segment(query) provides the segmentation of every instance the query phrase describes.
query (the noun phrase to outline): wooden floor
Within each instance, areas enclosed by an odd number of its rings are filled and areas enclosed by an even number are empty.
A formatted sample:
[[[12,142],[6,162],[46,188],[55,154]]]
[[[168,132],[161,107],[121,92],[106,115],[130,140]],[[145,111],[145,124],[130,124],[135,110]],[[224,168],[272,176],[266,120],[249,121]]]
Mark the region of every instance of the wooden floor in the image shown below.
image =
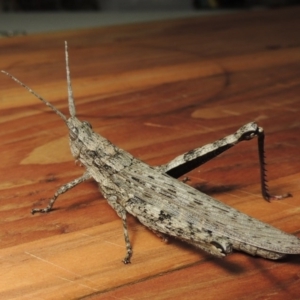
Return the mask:
[[[63,41],[68,40],[72,81],[79,119],[91,122],[95,130],[119,146],[152,165],[163,164],[178,155],[232,133],[247,122],[257,121],[266,131],[266,153],[270,190],[274,193],[291,192],[294,196],[283,201],[265,202],[260,195],[259,171],[256,141],[244,142],[189,174],[189,183],[223,202],[284,231],[300,236],[300,37],[299,6],[281,10],[248,12],[230,15],[186,19],[1,39],[0,44],[0,68],[9,71],[68,115]],[[214,258],[179,241],[172,241],[167,245],[132,217],[128,219],[134,254],[130,265],[121,264],[125,251],[121,221],[99,192],[95,182],[86,182],[59,198],[53,212],[46,215],[30,215],[32,207],[44,206],[59,186],[81,175],[84,170],[76,165],[69,151],[66,127],[61,119],[38,100],[10,79],[1,74],[0,85],[0,133],[1,137],[0,194],[0,263],[0,299],[243,299],[300,299],[300,256],[294,256],[280,261],[270,261],[237,252],[222,260]]]

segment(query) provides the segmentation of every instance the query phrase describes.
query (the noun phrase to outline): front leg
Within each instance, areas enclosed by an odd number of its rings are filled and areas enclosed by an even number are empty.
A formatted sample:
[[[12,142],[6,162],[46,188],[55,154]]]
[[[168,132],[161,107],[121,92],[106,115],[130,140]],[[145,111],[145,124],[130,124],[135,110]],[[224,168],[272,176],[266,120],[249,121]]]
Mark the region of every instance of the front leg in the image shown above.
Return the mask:
[[[118,197],[114,195],[105,195],[105,197],[109,203],[117,213],[120,218],[122,219],[124,236],[126,248],[126,255],[122,262],[125,264],[129,264],[132,256],[133,251],[132,250],[132,246],[129,237],[129,235],[127,227],[127,214],[125,209],[122,205],[117,202],[118,201]]]
[[[50,199],[48,204],[47,207],[40,209],[37,208],[33,209],[32,209],[31,213],[34,214],[38,212],[41,213],[45,213],[49,212],[52,208],[58,196],[64,193],[81,183],[91,178],[90,174],[86,172],[80,177],[76,179],[75,179],[68,183],[60,187],[55,193],[53,197],[53,198]]]
[[[159,171],[164,172],[174,178],[177,178],[198,167],[242,141],[246,141],[258,136],[258,147],[260,166],[262,195],[266,200],[281,199],[292,196],[288,193],[281,195],[271,195],[268,190],[265,166],[264,143],[264,133],[263,128],[259,127],[256,123],[252,122],[241,127],[234,133],[214,142],[199,148],[194,149],[179,156],[172,160],[168,163],[157,167]]]

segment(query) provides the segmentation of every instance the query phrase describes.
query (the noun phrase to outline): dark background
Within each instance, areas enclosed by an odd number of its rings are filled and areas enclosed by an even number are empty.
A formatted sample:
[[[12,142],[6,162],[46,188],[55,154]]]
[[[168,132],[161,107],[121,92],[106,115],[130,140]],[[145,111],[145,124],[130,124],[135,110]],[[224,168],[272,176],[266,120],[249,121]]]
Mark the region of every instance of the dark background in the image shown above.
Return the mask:
[[[107,8],[107,1],[103,0],[0,0],[1,11],[19,11],[64,10],[101,10]],[[291,5],[300,4],[300,0],[191,0],[190,5],[195,9],[206,9],[235,8],[250,8],[254,6],[260,6],[277,7]],[[157,4],[146,1],[118,1],[113,1],[116,3],[112,7],[116,10],[133,9],[137,9],[141,10],[146,9],[158,9]],[[171,0],[168,8],[168,4],[164,4],[164,9],[176,9],[176,7],[172,7],[172,2]]]

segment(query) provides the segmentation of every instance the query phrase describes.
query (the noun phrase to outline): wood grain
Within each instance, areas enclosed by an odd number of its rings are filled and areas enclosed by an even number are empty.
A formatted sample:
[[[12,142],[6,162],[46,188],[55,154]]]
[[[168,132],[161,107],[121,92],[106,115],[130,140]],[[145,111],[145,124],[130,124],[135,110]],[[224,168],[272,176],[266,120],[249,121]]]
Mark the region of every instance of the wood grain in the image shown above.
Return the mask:
[[[91,122],[95,130],[119,146],[150,164],[161,164],[184,152],[232,133],[242,125],[250,121],[257,121],[265,130],[270,190],[275,193],[293,192],[293,198],[270,203],[261,200],[256,142],[243,143],[188,175],[193,186],[246,213],[285,231],[300,236],[300,190],[299,186],[300,164],[300,37],[299,6],[284,10],[261,11],[210,17],[194,18],[37,35],[0,40],[0,67],[13,74],[68,115],[63,41],[68,40],[72,80],[78,117]],[[121,263],[125,250],[121,222],[103,198],[93,182],[87,182],[64,195],[58,201],[54,211],[46,215],[30,215],[31,207],[44,206],[59,186],[81,175],[83,170],[75,165],[68,148],[67,131],[62,121],[38,100],[5,76],[0,77],[0,133],[1,137],[0,196],[0,255],[1,263],[0,286],[0,299],[300,299],[300,259],[298,255],[276,263],[236,252],[223,260],[217,259],[176,240],[166,245],[133,218],[129,217],[129,228],[134,250],[132,265],[126,266]]]

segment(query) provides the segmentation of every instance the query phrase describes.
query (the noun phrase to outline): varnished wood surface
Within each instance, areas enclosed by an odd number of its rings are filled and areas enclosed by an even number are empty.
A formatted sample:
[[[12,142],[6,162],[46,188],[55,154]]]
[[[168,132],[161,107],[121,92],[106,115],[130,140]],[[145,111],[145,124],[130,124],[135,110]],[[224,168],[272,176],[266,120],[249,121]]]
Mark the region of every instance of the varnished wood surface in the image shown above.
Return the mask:
[[[9,71],[68,115],[63,41],[68,40],[72,80],[78,117],[91,122],[95,130],[119,146],[150,164],[161,164],[184,152],[232,133],[242,125],[250,121],[256,121],[265,129],[270,191],[277,193],[292,192],[294,198],[268,203],[260,197],[259,175],[256,140],[241,144],[189,174],[189,183],[220,200],[248,214],[285,231],[300,236],[300,191],[299,187],[300,165],[300,8],[294,7],[286,10],[250,12],[223,16],[196,18],[39,35],[0,40],[0,68]],[[83,170],[75,164],[68,147],[67,130],[62,120],[42,103],[7,77],[0,75],[0,133],[1,137],[0,194],[0,299],[300,299],[300,259],[297,255],[278,262],[252,257],[242,253],[235,253],[221,261],[178,241],[166,244],[129,216],[129,228],[134,251],[131,265],[124,265],[120,262],[125,253],[121,221],[103,198],[93,181],[83,184],[59,198],[54,211],[46,215],[30,215],[30,208],[44,206],[59,186],[81,175]]]

